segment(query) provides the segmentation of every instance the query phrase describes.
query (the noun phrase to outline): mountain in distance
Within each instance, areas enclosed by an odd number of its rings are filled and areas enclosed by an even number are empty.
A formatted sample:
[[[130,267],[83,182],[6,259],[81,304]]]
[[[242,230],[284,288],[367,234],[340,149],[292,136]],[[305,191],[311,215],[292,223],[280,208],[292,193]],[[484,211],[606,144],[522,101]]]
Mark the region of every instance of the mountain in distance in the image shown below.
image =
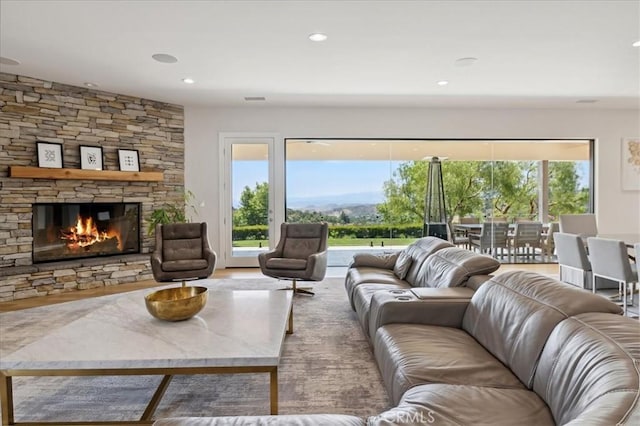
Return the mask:
[[[383,192],[364,192],[357,193],[319,196],[297,197],[287,197],[287,208],[301,210],[327,212],[343,209],[348,211],[349,207],[366,206],[374,206],[383,202],[385,199]]]

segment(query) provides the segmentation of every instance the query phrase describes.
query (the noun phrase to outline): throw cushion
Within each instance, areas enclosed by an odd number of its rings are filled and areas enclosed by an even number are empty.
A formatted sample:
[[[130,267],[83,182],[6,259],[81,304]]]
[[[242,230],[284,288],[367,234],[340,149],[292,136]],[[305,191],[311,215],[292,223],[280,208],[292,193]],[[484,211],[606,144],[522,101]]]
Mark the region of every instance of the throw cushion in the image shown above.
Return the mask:
[[[400,279],[404,279],[406,277],[413,260],[411,256],[407,252],[401,251],[397,259],[393,270],[395,275]]]
[[[378,254],[364,253],[356,253],[350,266],[353,267],[373,267],[391,270],[393,269],[399,254],[399,252],[392,253],[382,253]]]

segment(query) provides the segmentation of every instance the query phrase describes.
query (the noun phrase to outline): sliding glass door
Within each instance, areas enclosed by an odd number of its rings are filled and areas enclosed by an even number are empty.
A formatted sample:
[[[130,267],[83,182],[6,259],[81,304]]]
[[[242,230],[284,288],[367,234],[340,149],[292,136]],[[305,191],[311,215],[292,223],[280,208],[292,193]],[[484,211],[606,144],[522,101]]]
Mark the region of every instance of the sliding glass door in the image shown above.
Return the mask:
[[[514,232],[516,222],[541,222],[543,231],[540,236],[541,245],[553,242],[546,230],[552,229],[560,214],[589,212],[592,205],[590,165],[591,140],[439,140],[310,139],[286,139],[286,219],[291,222],[326,221],[330,224],[329,266],[346,266],[355,252],[362,250],[382,252],[402,248],[423,235],[426,188],[429,162],[432,157],[441,159],[447,219],[452,236],[466,237],[482,233],[482,223],[505,222],[495,228],[507,228],[502,238],[483,238],[481,250],[496,256],[502,261],[548,262],[554,259],[545,249],[530,243],[523,249],[514,250]],[[459,235],[454,232],[457,224],[468,222],[459,227]]]

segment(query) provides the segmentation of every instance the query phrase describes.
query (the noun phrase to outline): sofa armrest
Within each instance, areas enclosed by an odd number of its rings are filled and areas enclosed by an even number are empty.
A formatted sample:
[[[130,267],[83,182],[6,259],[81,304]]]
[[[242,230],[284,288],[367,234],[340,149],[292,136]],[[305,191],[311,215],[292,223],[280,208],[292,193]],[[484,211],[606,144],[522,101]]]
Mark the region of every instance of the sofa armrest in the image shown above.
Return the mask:
[[[217,260],[217,255],[211,248],[207,248],[204,251],[203,256],[207,261],[207,263],[210,267],[212,273],[215,268]]]
[[[408,290],[382,290],[375,293],[371,302],[369,322],[369,330],[370,336],[375,336],[377,329],[382,326],[391,323],[411,323],[461,328],[463,317],[474,291],[464,287],[457,287],[453,288],[415,288]]]
[[[319,281],[323,279],[326,273],[327,263],[327,251],[322,251],[324,252],[315,253],[309,256],[307,263],[307,275],[310,280]]]
[[[465,287],[446,287],[440,288],[421,287],[417,288],[413,288],[409,291],[414,294],[419,300],[440,300],[444,301],[451,300],[470,300],[475,292],[473,289]]]
[[[266,264],[268,260],[275,257],[279,257],[279,253],[276,249],[269,251],[261,253],[258,254],[258,259],[261,270],[265,270],[266,268]]]
[[[151,266],[157,268],[159,269],[157,270],[161,270],[161,262],[162,264],[161,254],[159,250],[157,250],[152,253],[150,260],[151,260]]]

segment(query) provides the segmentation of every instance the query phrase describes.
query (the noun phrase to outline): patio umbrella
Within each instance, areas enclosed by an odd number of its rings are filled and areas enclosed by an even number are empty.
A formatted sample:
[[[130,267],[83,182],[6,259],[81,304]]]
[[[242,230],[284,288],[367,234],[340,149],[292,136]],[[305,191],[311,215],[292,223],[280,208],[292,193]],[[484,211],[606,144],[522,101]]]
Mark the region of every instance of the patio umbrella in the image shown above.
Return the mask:
[[[427,181],[425,201],[423,236],[434,236],[446,240],[448,239],[447,226],[447,219],[441,161],[439,157],[433,156],[430,160],[427,173]]]

